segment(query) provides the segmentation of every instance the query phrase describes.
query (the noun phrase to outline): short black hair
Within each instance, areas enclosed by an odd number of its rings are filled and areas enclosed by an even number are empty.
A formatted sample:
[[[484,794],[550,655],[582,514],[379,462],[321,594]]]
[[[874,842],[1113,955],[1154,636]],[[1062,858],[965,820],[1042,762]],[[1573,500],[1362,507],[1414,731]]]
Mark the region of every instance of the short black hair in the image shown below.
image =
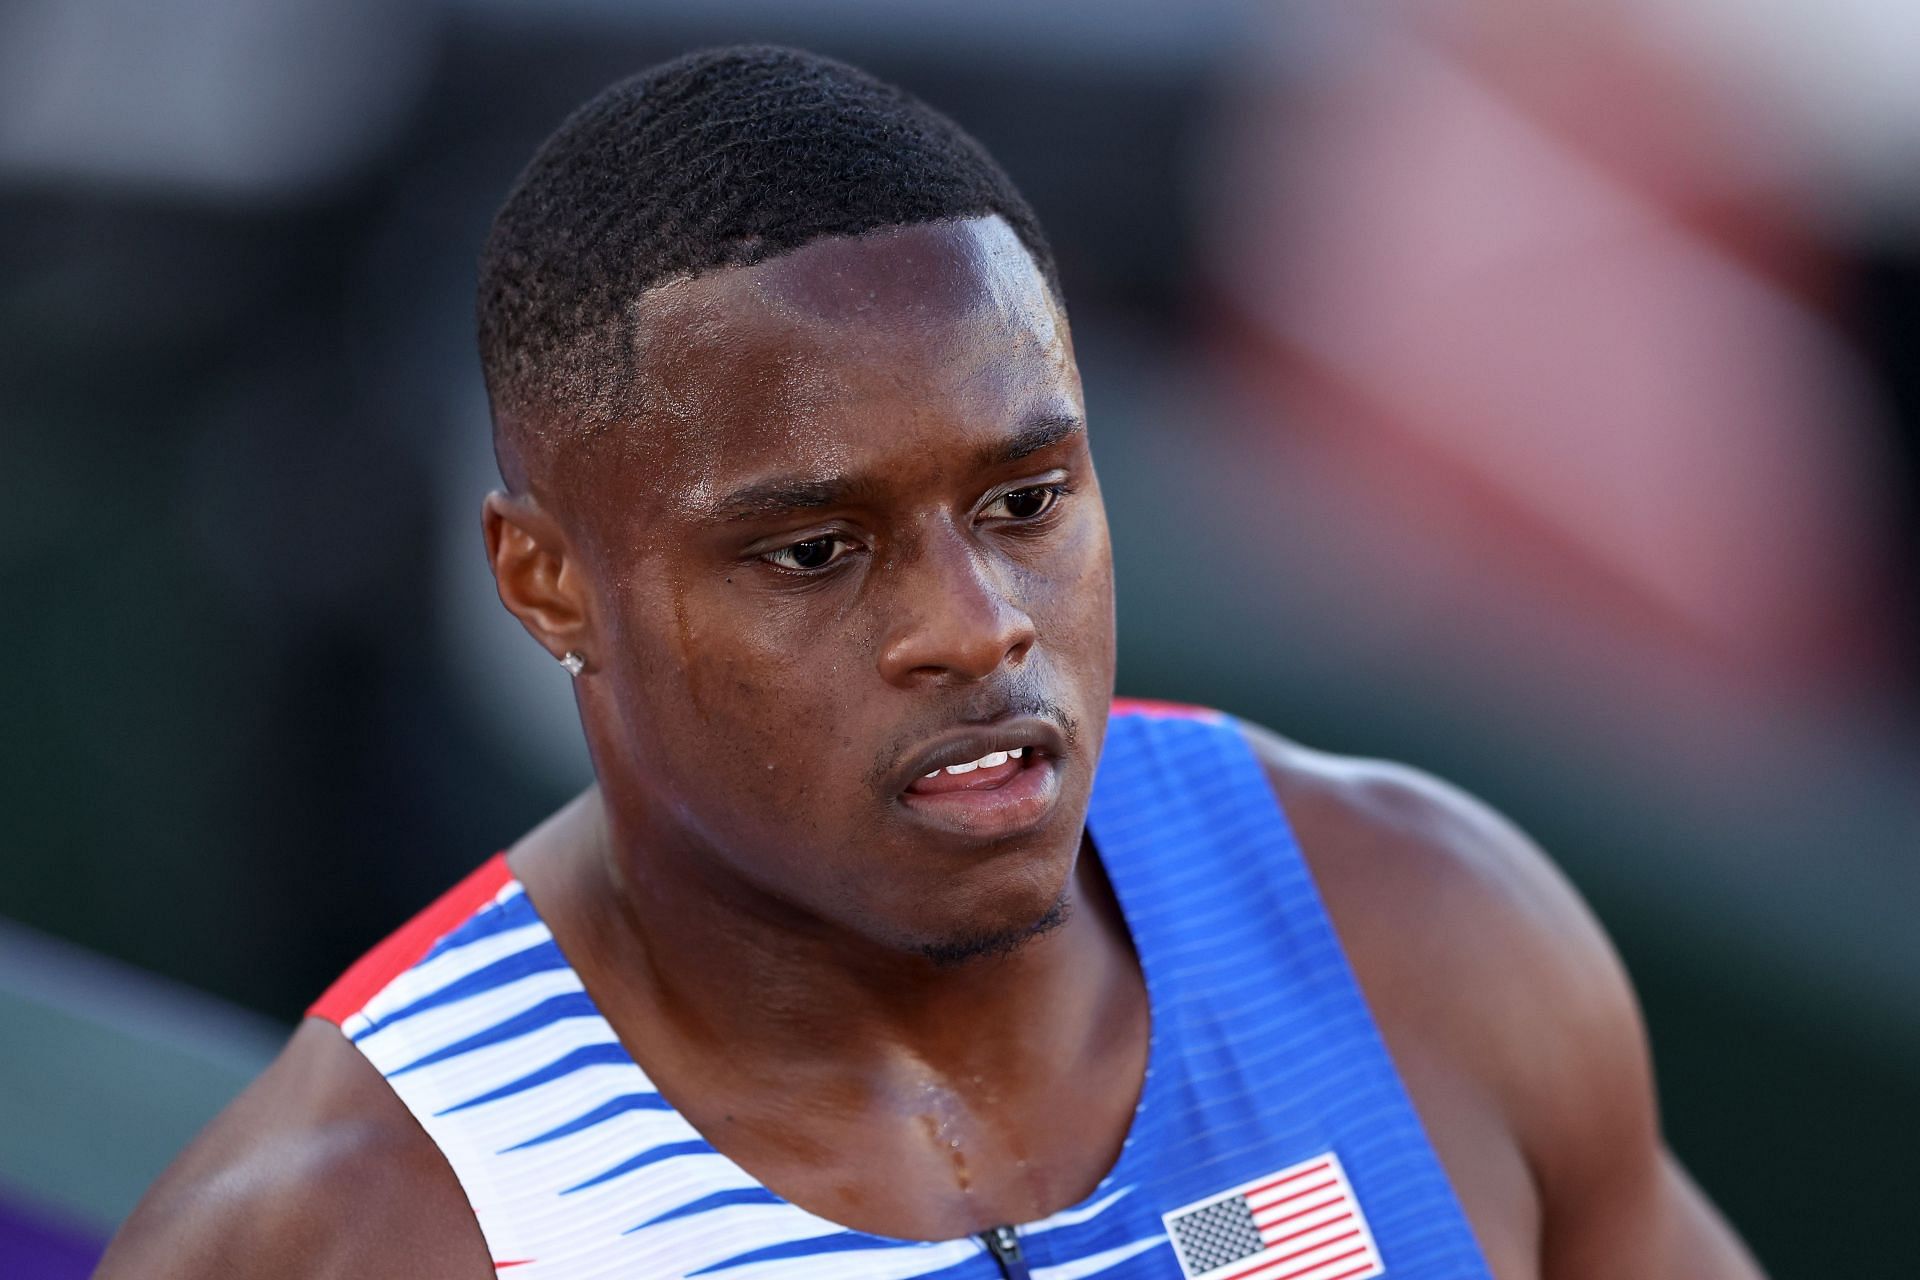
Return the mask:
[[[1006,174],[960,126],[912,96],[844,63],[787,47],[743,46],[694,52],[614,84],[573,113],[534,155],[496,216],[479,264],[478,321],[480,352],[503,474],[518,489],[545,459],[520,456],[529,449],[544,455],[606,428],[619,415],[634,359],[633,303],[650,285],[777,257],[820,238],[860,234],[881,228],[998,214],[1021,240],[1058,300],[1060,291],[1052,253],[1034,214]]]

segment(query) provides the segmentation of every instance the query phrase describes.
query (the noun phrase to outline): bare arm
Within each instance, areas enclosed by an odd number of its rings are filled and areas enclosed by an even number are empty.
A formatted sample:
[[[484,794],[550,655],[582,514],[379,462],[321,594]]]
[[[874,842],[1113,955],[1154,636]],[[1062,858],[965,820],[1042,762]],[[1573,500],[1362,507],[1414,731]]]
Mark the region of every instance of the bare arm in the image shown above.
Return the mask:
[[[1627,976],[1602,931],[1570,885],[1524,835],[1479,802],[1425,775],[1398,766],[1324,756],[1254,728],[1249,734],[1292,821],[1360,981],[1437,1147],[1498,1273],[1571,1280],[1756,1280],[1761,1271],[1673,1157],[1661,1137],[1645,1031]]]
[[[276,1062],[205,1130],[156,1182],[114,1239],[96,1275],[97,1280],[317,1280],[334,1277],[478,1280],[495,1274],[481,1234],[449,1165],[370,1064],[329,1024],[310,1020],[298,1030]]]

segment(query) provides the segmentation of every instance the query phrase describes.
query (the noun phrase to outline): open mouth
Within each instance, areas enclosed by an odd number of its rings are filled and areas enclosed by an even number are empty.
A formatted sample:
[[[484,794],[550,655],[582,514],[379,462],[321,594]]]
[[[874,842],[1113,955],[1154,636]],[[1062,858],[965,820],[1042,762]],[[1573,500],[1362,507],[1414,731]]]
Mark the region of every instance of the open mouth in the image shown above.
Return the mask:
[[[1038,752],[1029,763],[1027,748],[1015,747],[1010,749],[993,751],[973,760],[935,769],[919,778],[907,788],[907,794],[922,795],[937,795],[963,791],[976,791],[997,789],[1011,782],[1026,769],[1039,762]]]
[[[997,842],[1037,830],[1049,821],[1061,797],[1063,764],[1070,746],[1067,736],[1053,720],[1038,716],[1022,716],[960,725],[934,739],[900,765],[890,780],[902,816],[916,825],[962,838],[970,845]]]

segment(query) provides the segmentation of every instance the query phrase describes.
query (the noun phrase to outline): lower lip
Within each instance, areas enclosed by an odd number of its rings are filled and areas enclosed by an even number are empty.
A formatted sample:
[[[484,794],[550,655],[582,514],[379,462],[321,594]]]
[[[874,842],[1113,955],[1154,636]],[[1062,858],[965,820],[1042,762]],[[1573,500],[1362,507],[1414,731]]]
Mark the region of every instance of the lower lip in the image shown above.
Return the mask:
[[[901,793],[899,799],[910,815],[923,822],[982,840],[1002,839],[1030,830],[1045,820],[1058,800],[1060,787],[1057,763],[1053,759],[1030,754],[1022,759],[1022,768],[998,786],[928,794],[910,791]]]

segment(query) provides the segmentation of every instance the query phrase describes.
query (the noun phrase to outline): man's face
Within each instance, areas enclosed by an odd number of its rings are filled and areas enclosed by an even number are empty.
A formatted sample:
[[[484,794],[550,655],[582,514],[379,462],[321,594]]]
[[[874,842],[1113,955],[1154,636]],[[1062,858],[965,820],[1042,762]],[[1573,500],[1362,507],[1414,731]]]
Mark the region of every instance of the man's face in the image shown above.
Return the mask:
[[[1085,435],[1080,386],[1064,318],[1024,247],[998,217],[820,241],[772,261],[657,287],[642,300],[640,372],[645,388],[632,441],[568,495],[566,519],[590,577],[596,649],[581,701],[603,786],[622,813],[640,812],[647,836],[682,851],[715,888],[891,946],[934,953],[1020,937],[1059,902],[1076,856],[1113,681],[1113,602],[1108,530]],[[957,775],[944,769],[985,756],[987,766]]]

